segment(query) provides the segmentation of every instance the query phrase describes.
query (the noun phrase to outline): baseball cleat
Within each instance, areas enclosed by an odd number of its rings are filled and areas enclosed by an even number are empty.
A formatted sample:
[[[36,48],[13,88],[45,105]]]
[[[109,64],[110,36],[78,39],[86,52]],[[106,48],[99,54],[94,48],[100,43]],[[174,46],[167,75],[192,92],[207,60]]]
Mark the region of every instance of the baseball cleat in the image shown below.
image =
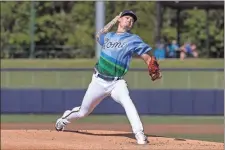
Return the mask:
[[[139,133],[135,134],[135,137],[137,141],[137,144],[143,145],[141,144],[147,144],[148,142],[147,138],[144,134],[143,132],[137,132]]]
[[[57,120],[55,125],[55,129],[58,131],[63,131],[65,127],[68,123],[70,123],[67,119],[68,116],[74,112],[78,112],[80,109],[80,107],[76,107],[71,110],[67,110],[63,113],[62,117]]]
[[[68,123],[71,123],[66,119],[59,118],[56,122],[55,127],[56,130],[59,131],[63,131],[65,127]]]

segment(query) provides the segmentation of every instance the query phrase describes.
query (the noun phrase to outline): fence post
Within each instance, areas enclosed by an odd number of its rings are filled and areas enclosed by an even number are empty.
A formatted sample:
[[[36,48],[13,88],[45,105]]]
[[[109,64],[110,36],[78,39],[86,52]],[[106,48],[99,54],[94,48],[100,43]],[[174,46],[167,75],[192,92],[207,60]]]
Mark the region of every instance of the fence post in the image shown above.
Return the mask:
[[[56,83],[59,88],[60,86],[60,72],[56,72]]]
[[[10,72],[7,72],[6,75],[6,86],[9,87],[10,83]]]
[[[31,86],[34,86],[35,84],[34,72],[32,72],[31,77]]]
[[[82,87],[85,88],[85,85],[86,81],[84,77],[82,77],[81,81],[82,79]]]
[[[138,74],[135,70],[134,72],[134,87],[137,88],[138,86],[137,87],[138,79]]]
[[[215,89],[218,88],[218,84],[217,86],[218,82],[218,72],[215,72],[214,75],[214,87]]]
[[[160,88],[164,87],[164,76],[162,76],[161,80],[160,78],[160,83],[161,87]]]
[[[189,90],[191,87],[191,82],[190,71],[188,71],[188,74],[187,79],[188,77],[187,81],[188,83],[187,84]]]

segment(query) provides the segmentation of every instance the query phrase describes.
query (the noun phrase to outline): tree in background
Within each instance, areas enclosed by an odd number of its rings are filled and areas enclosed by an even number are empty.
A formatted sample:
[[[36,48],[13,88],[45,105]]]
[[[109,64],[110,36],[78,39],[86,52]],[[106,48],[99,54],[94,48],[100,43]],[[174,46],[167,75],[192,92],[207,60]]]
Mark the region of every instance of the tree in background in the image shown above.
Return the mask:
[[[11,49],[14,47],[9,47],[13,45],[16,49],[14,50],[23,50],[22,47],[29,44],[31,42],[30,40],[29,33],[29,29],[30,7],[29,3],[25,2],[1,2],[1,6],[0,4],[1,10],[1,51],[7,49]]]
[[[207,37],[206,30],[206,14],[205,10],[202,10],[194,9],[192,10],[183,10],[181,13],[180,18],[181,28],[180,26],[181,32],[181,43],[179,44],[183,44],[188,41],[193,42],[197,45],[197,48],[200,53],[201,57],[207,57],[208,53],[206,47],[206,41]],[[223,57],[224,41],[224,15],[223,10],[210,10],[209,13],[209,29],[210,41],[209,45],[210,51],[210,56],[213,57]],[[176,39],[176,29],[177,25],[176,20],[176,13],[175,11],[170,9],[165,9],[164,12],[163,25],[162,34],[166,35],[172,39]]]
[[[87,2],[75,1],[45,1],[35,2],[36,13],[35,18],[35,36],[36,54],[39,50],[43,51],[49,55],[52,50],[55,54],[58,51],[63,51],[72,53],[71,58],[82,57],[94,57],[95,43],[95,2],[85,1]],[[10,49],[14,53],[17,51],[29,52],[30,42],[30,25],[31,9],[30,11],[31,2],[27,1],[22,1],[14,2],[1,2],[1,53],[9,52]],[[155,47],[156,23],[156,6],[155,2],[139,1],[138,2],[132,1],[128,2],[124,1],[105,1],[106,13],[105,24],[115,17],[121,11],[127,9],[132,9],[138,14],[138,20],[132,32],[141,36],[143,40],[152,46]],[[207,56],[206,45],[205,21],[206,17],[204,10],[192,9],[194,10],[185,10],[181,12],[181,44],[188,40],[195,41],[201,57]],[[210,10],[209,15],[210,53],[211,57],[223,57],[224,41],[224,17],[223,10]],[[163,20],[162,35],[168,38],[172,38],[176,39],[176,12],[166,7],[163,11]]]

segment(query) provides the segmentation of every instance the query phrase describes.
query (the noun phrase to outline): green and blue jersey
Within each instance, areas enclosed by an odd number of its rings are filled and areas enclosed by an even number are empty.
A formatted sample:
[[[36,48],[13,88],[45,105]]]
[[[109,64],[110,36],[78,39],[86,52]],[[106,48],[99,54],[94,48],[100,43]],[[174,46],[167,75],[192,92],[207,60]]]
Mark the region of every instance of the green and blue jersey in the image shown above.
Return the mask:
[[[148,44],[144,43],[142,39],[138,36],[134,34],[128,33],[130,32],[121,33],[109,32],[109,33],[101,35],[98,41],[101,46],[102,46],[99,60],[98,61],[95,66],[99,73],[105,75],[115,77],[120,77],[124,76],[127,72],[128,71],[130,62],[132,58],[133,54],[141,55],[145,53],[146,53],[152,49]]]

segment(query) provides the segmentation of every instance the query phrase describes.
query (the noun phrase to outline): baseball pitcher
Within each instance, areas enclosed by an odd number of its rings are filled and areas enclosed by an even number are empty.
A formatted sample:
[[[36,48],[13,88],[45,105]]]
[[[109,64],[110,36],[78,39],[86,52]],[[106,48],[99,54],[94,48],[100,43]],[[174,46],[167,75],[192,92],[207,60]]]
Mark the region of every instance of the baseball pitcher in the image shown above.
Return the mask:
[[[137,111],[130,97],[126,82],[123,77],[127,73],[131,59],[133,54],[139,55],[144,61],[147,65],[150,77],[151,77],[152,81],[162,78],[159,65],[155,57],[148,54],[148,53],[152,48],[148,45],[137,35],[133,34],[130,32],[134,24],[137,20],[137,16],[134,12],[129,10],[125,10],[117,16],[102,29],[97,33],[96,38],[97,41],[102,47],[99,59],[95,66],[94,71],[91,82],[88,87],[83,99],[81,106],[73,108],[72,110],[66,110],[62,116],[56,122],[55,127],[57,131],[62,131],[68,123],[70,123],[72,119],[77,119],[82,118],[89,115],[93,110],[105,97],[109,96],[124,107],[127,116],[132,128],[133,132],[138,144],[146,144],[148,141],[146,135],[145,137],[143,126]],[[116,32],[109,32],[110,30],[116,23],[118,23],[118,27]]]

